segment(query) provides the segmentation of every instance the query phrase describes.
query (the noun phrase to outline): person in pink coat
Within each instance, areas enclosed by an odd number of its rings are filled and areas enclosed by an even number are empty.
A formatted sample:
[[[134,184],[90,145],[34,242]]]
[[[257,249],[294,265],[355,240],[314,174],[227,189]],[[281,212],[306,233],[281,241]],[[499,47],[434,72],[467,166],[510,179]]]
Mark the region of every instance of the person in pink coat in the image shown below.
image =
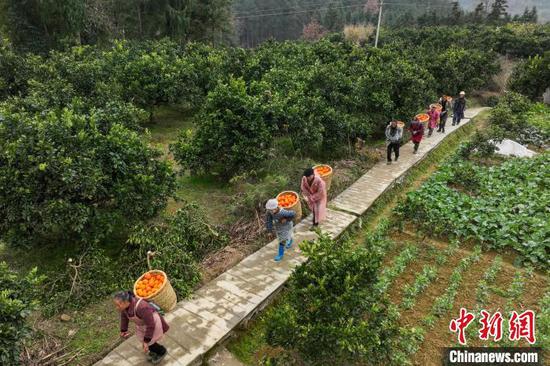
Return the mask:
[[[430,118],[428,122],[428,137],[431,137],[432,134],[434,129],[438,126],[440,116],[440,112],[436,109],[436,105],[432,104],[427,112]]]
[[[147,355],[148,360],[154,364],[160,363],[167,353],[166,348],[158,343],[162,338],[164,334],[168,331],[169,327],[165,320],[151,304],[147,301],[137,297],[130,291],[120,292],[114,295],[114,303],[117,309],[120,313],[120,325],[121,337],[126,338],[129,336],[128,328],[130,321],[136,324],[136,336],[142,344],[143,350]]]
[[[301,190],[302,194],[306,199],[308,205],[313,214],[313,228],[317,227],[326,217],[327,195],[326,186],[324,180],[315,172],[313,168],[309,168],[304,171],[301,183]]]

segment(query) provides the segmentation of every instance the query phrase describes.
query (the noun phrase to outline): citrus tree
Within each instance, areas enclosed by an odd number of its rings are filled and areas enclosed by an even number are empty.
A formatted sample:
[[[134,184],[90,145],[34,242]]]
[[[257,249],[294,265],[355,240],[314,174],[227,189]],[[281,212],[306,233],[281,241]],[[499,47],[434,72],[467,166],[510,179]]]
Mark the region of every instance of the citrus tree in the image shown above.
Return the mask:
[[[208,96],[203,110],[197,118],[197,130],[193,132],[184,131],[177,142],[170,147],[179,164],[195,173],[212,173],[227,179],[249,169],[253,169],[267,159],[272,140],[271,128],[262,121],[262,112],[258,98],[249,94],[244,80],[231,78],[228,83],[220,83]]]
[[[160,153],[147,146],[139,135],[119,124],[105,125],[97,118],[78,114],[68,108],[57,112],[47,112],[43,115],[20,112],[14,113],[4,110],[0,112],[3,118],[0,124],[0,237],[13,244],[36,243],[46,239],[96,240],[107,235],[120,223],[131,223],[152,217],[161,210],[174,189],[174,176],[170,165],[165,161],[159,160]]]

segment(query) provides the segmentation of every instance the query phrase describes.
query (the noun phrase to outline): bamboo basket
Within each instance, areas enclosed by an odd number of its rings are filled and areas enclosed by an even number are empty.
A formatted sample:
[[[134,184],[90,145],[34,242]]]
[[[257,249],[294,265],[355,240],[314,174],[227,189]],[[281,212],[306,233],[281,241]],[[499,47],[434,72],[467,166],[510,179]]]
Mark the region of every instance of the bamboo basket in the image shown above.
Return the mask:
[[[292,211],[296,212],[295,213],[294,223],[296,224],[301,220],[302,216],[302,209],[301,204],[300,197],[296,192],[292,191],[284,191],[280,193],[279,193],[276,198],[278,200],[280,196],[286,194],[290,193],[294,194],[297,198],[297,200],[293,205],[288,207],[284,207],[284,209]]]
[[[440,112],[441,112],[443,107],[442,106],[441,104],[437,103],[430,105],[431,108],[432,105],[435,106],[436,110]]]
[[[428,114],[424,113],[423,113],[415,115],[417,116],[414,117],[425,126],[426,126],[429,120],[429,118]]]
[[[177,301],[177,296],[170,282],[166,273],[160,270],[152,270],[150,264],[150,257],[156,253],[151,252],[147,252],[147,260],[149,271],[141,275],[135,282],[133,287],[133,291],[136,296],[141,298],[145,300],[151,301],[158,305],[164,312],[168,312],[174,309],[176,305]],[[145,297],[141,297],[137,295],[137,289],[136,287],[138,283],[147,273],[159,274],[163,275],[164,279],[165,279],[160,289],[155,293],[149,296]]]
[[[314,171],[317,167],[325,166],[323,167],[328,167],[330,170],[330,172],[324,175],[321,175],[321,178],[325,181],[326,191],[328,192],[330,189],[333,176],[333,171],[332,167],[326,164],[318,164],[320,165],[316,165],[313,167]]]

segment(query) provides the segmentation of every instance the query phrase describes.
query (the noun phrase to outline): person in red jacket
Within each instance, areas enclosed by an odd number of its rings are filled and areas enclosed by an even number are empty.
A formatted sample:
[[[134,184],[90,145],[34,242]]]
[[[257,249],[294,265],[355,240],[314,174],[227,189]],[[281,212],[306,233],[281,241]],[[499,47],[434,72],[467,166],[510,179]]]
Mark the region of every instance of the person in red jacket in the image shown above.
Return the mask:
[[[412,139],[414,146],[414,148],[413,153],[416,154],[418,150],[419,145],[422,139],[424,132],[424,125],[415,118],[411,123],[409,129],[412,135]]]
[[[135,297],[133,293],[129,292],[120,292],[114,295],[114,303],[120,313],[120,323],[121,337],[126,338],[129,336],[128,327],[130,320],[136,324],[136,337],[142,342],[143,350],[148,356],[148,360],[154,364],[158,364],[166,356],[167,352],[165,347],[157,343],[170,328],[164,319],[153,306],[143,299]]]

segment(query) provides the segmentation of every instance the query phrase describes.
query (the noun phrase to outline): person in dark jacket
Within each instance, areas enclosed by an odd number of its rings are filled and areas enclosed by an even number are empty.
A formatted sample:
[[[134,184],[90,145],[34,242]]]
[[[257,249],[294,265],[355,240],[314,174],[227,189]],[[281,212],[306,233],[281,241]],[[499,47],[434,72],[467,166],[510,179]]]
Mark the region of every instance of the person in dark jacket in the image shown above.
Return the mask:
[[[412,135],[411,139],[414,145],[414,148],[413,153],[416,154],[417,152],[424,133],[424,125],[415,118],[411,123],[409,129]]]
[[[453,120],[452,125],[458,125],[460,122],[463,117],[464,119],[464,114],[466,107],[465,91],[461,91],[458,98],[454,100],[453,107]]]
[[[120,313],[120,325],[121,337],[126,338],[129,336],[128,330],[129,322],[134,322],[136,326],[136,337],[142,342],[143,350],[148,356],[148,360],[154,364],[158,364],[166,356],[167,352],[166,348],[158,343],[158,342],[168,330],[169,326],[164,319],[153,306],[143,299],[135,297],[133,293],[129,292],[120,292],[114,295],[114,303]]]
[[[395,157],[395,161],[397,162],[399,155],[400,144],[402,136],[403,131],[398,125],[396,120],[392,120],[386,128],[385,133],[387,145],[387,165],[391,164],[392,161],[391,156],[391,152],[394,151]]]
[[[442,96],[439,100],[438,102],[442,107],[440,114],[440,120],[439,127],[437,131],[438,132],[445,133],[445,125],[447,120],[450,104],[446,96]]]

